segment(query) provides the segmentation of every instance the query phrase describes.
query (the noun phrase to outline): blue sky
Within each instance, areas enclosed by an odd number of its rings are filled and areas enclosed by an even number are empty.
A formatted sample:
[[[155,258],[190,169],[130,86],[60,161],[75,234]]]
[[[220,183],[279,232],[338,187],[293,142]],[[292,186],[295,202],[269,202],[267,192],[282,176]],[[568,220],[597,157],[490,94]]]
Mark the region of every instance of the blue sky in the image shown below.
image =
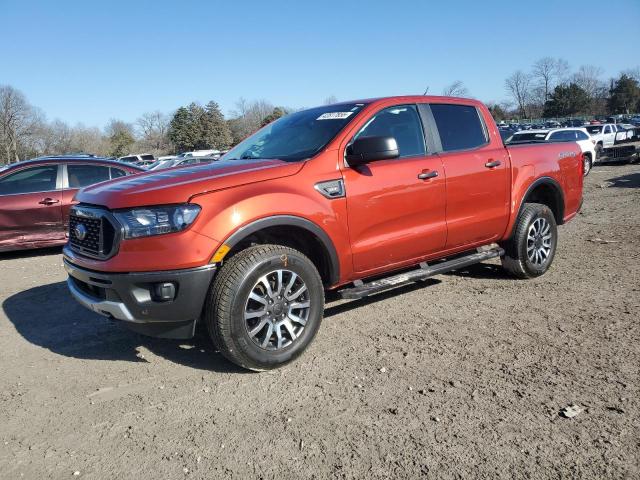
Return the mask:
[[[0,56],[0,83],[17,87],[51,119],[102,126],[112,117],[132,122],[143,112],[157,110],[168,112],[191,101],[216,100],[227,114],[239,98],[266,99],[275,104],[294,107],[315,106],[332,94],[341,100],[399,94],[422,93],[428,85],[432,94],[439,94],[444,86],[461,79],[474,97],[485,101],[505,99],[504,79],[517,69],[528,69],[535,60],[544,56],[563,57],[573,69],[585,63],[603,67],[605,79],[640,65],[640,55],[631,40],[640,32],[640,0],[618,0],[611,5],[600,1],[449,1],[445,2],[409,1],[233,1],[59,1],[0,0],[0,15],[5,45]]]

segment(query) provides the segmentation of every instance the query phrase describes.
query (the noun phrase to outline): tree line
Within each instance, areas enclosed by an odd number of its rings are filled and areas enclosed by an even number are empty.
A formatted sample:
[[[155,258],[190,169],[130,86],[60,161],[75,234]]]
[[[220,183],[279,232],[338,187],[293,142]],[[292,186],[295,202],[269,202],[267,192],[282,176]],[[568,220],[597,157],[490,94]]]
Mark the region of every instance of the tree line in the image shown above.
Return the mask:
[[[158,155],[201,149],[227,149],[264,125],[288,113],[290,109],[276,106],[265,100],[249,101],[243,98],[236,101],[236,107],[226,119],[217,103],[212,100],[203,106],[195,102],[179,108],[171,116],[158,111],[145,113],[132,123],[113,118],[103,129],[78,124],[74,126],[60,120],[49,121],[40,109],[30,104],[23,93],[11,86],[0,86],[0,164],[13,162],[44,155],[53,155],[69,153],[90,153],[103,156],[119,157],[132,153],[151,153]]]
[[[0,164],[13,162],[42,155],[85,152],[100,155],[118,157],[131,153],[151,153],[158,155],[201,149],[225,149],[231,147],[264,125],[293,110],[274,105],[266,100],[249,101],[241,97],[226,119],[215,100],[203,105],[193,102],[168,115],[159,111],[145,113],[132,123],[113,118],[103,129],[78,124],[74,126],[60,120],[49,121],[40,109],[30,104],[24,95],[12,86],[0,86]],[[517,70],[504,81],[507,100],[486,102],[496,120],[550,117],[584,116],[640,112],[640,68],[624,71],[616,78],[604,80],[602,68],[586,65],[572,71],[566,60],[546,56],[535,62],[529,71]],[[456,80],[441,91],[442,95],[467,97],[471,94],[462,81]],[[326,98],[325,103],[334,103],[338,100],[334,96]]]
[[[603,71],[600,67],[589,65],[580,66],[575,72],[571,70],[567,61],[559,58],[545,57],[535,62],[529,71],[517,70],[505,80],[505,90],[509,99],[501,103],[490,102],[491,110],[497,120],[516,118],[543,118],[621,114],[628,114],[640,111],[640,68],[631,69],[620,73],[618,78],[603,79]]]

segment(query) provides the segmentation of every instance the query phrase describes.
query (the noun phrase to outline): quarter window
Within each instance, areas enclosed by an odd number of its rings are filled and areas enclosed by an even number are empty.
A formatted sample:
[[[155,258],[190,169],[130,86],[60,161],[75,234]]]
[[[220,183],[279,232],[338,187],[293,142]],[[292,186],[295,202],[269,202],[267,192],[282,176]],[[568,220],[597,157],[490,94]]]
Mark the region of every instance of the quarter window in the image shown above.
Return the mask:
[[[105,181],[110,179],[109,167],[94,165],[69,165],[67,167],[69,188],[82,188],[97,183]]]
[[[124,170],[117,168],[115,168],[111,167],[111,178],[113,179],[122,177],[127,175],[127,174]]]
[[[484,126],[482,122],[478,111],[474,106],[447,104],[430,104],[431,108],[439,134],[443,150],[446,151],[465,150],[480,147],[488,142]]]
[[[25,169],[15,173],[11,174],[0,180],[0,195],[20,194],[42,192],[52,191],[56,190],[56,185],[58,165],[43,166]]]
[[[398,146],[400,157],[424,156],[426,152],[424,136],[421,122],[415,105],[403,105],[387,108],[379,112],[369,120],[361,130],[355,135],[354,139],[358,138],[382,136],[395,138]]]

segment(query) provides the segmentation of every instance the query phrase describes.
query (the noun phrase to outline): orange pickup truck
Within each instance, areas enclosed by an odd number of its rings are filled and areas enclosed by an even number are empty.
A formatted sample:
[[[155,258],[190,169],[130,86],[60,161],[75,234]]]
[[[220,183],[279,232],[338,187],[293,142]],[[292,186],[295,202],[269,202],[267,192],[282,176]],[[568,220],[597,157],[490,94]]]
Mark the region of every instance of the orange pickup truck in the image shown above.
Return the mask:
[[[552,143],[505,147],[488,109],[478,101],[450,97],[406,96],[347,102],[300,111],[281,118],[250,136],[213,164],[145,173],[96,185],[80,191],[70,217],[69,241],[63,250],[70,292],[79,302],[94,311],[121,321],[134,331],[173,339],[193,336],[197,322],[204,322],[216,346],[231,361],[252,370],[273,369],[299,356],[314,338],[323,317],[325,290],[335,290],[346,299],[359,298],[498,256],[506,270],[519,279],[540,276],[552,265],[558,239],[557,227],[575,216],[582,203],[583,157],[576,143]]]

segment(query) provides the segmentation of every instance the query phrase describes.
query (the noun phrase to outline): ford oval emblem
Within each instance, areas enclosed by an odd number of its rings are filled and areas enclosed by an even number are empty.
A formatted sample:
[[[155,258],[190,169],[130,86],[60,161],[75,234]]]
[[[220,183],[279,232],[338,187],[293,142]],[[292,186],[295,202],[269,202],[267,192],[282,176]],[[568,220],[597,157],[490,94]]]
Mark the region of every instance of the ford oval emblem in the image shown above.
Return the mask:
[[[77,224],[74,228],[74,234],[77,239],[81,241],[84,240],[87,234],[87,230],[85,226],[82,224]]]

